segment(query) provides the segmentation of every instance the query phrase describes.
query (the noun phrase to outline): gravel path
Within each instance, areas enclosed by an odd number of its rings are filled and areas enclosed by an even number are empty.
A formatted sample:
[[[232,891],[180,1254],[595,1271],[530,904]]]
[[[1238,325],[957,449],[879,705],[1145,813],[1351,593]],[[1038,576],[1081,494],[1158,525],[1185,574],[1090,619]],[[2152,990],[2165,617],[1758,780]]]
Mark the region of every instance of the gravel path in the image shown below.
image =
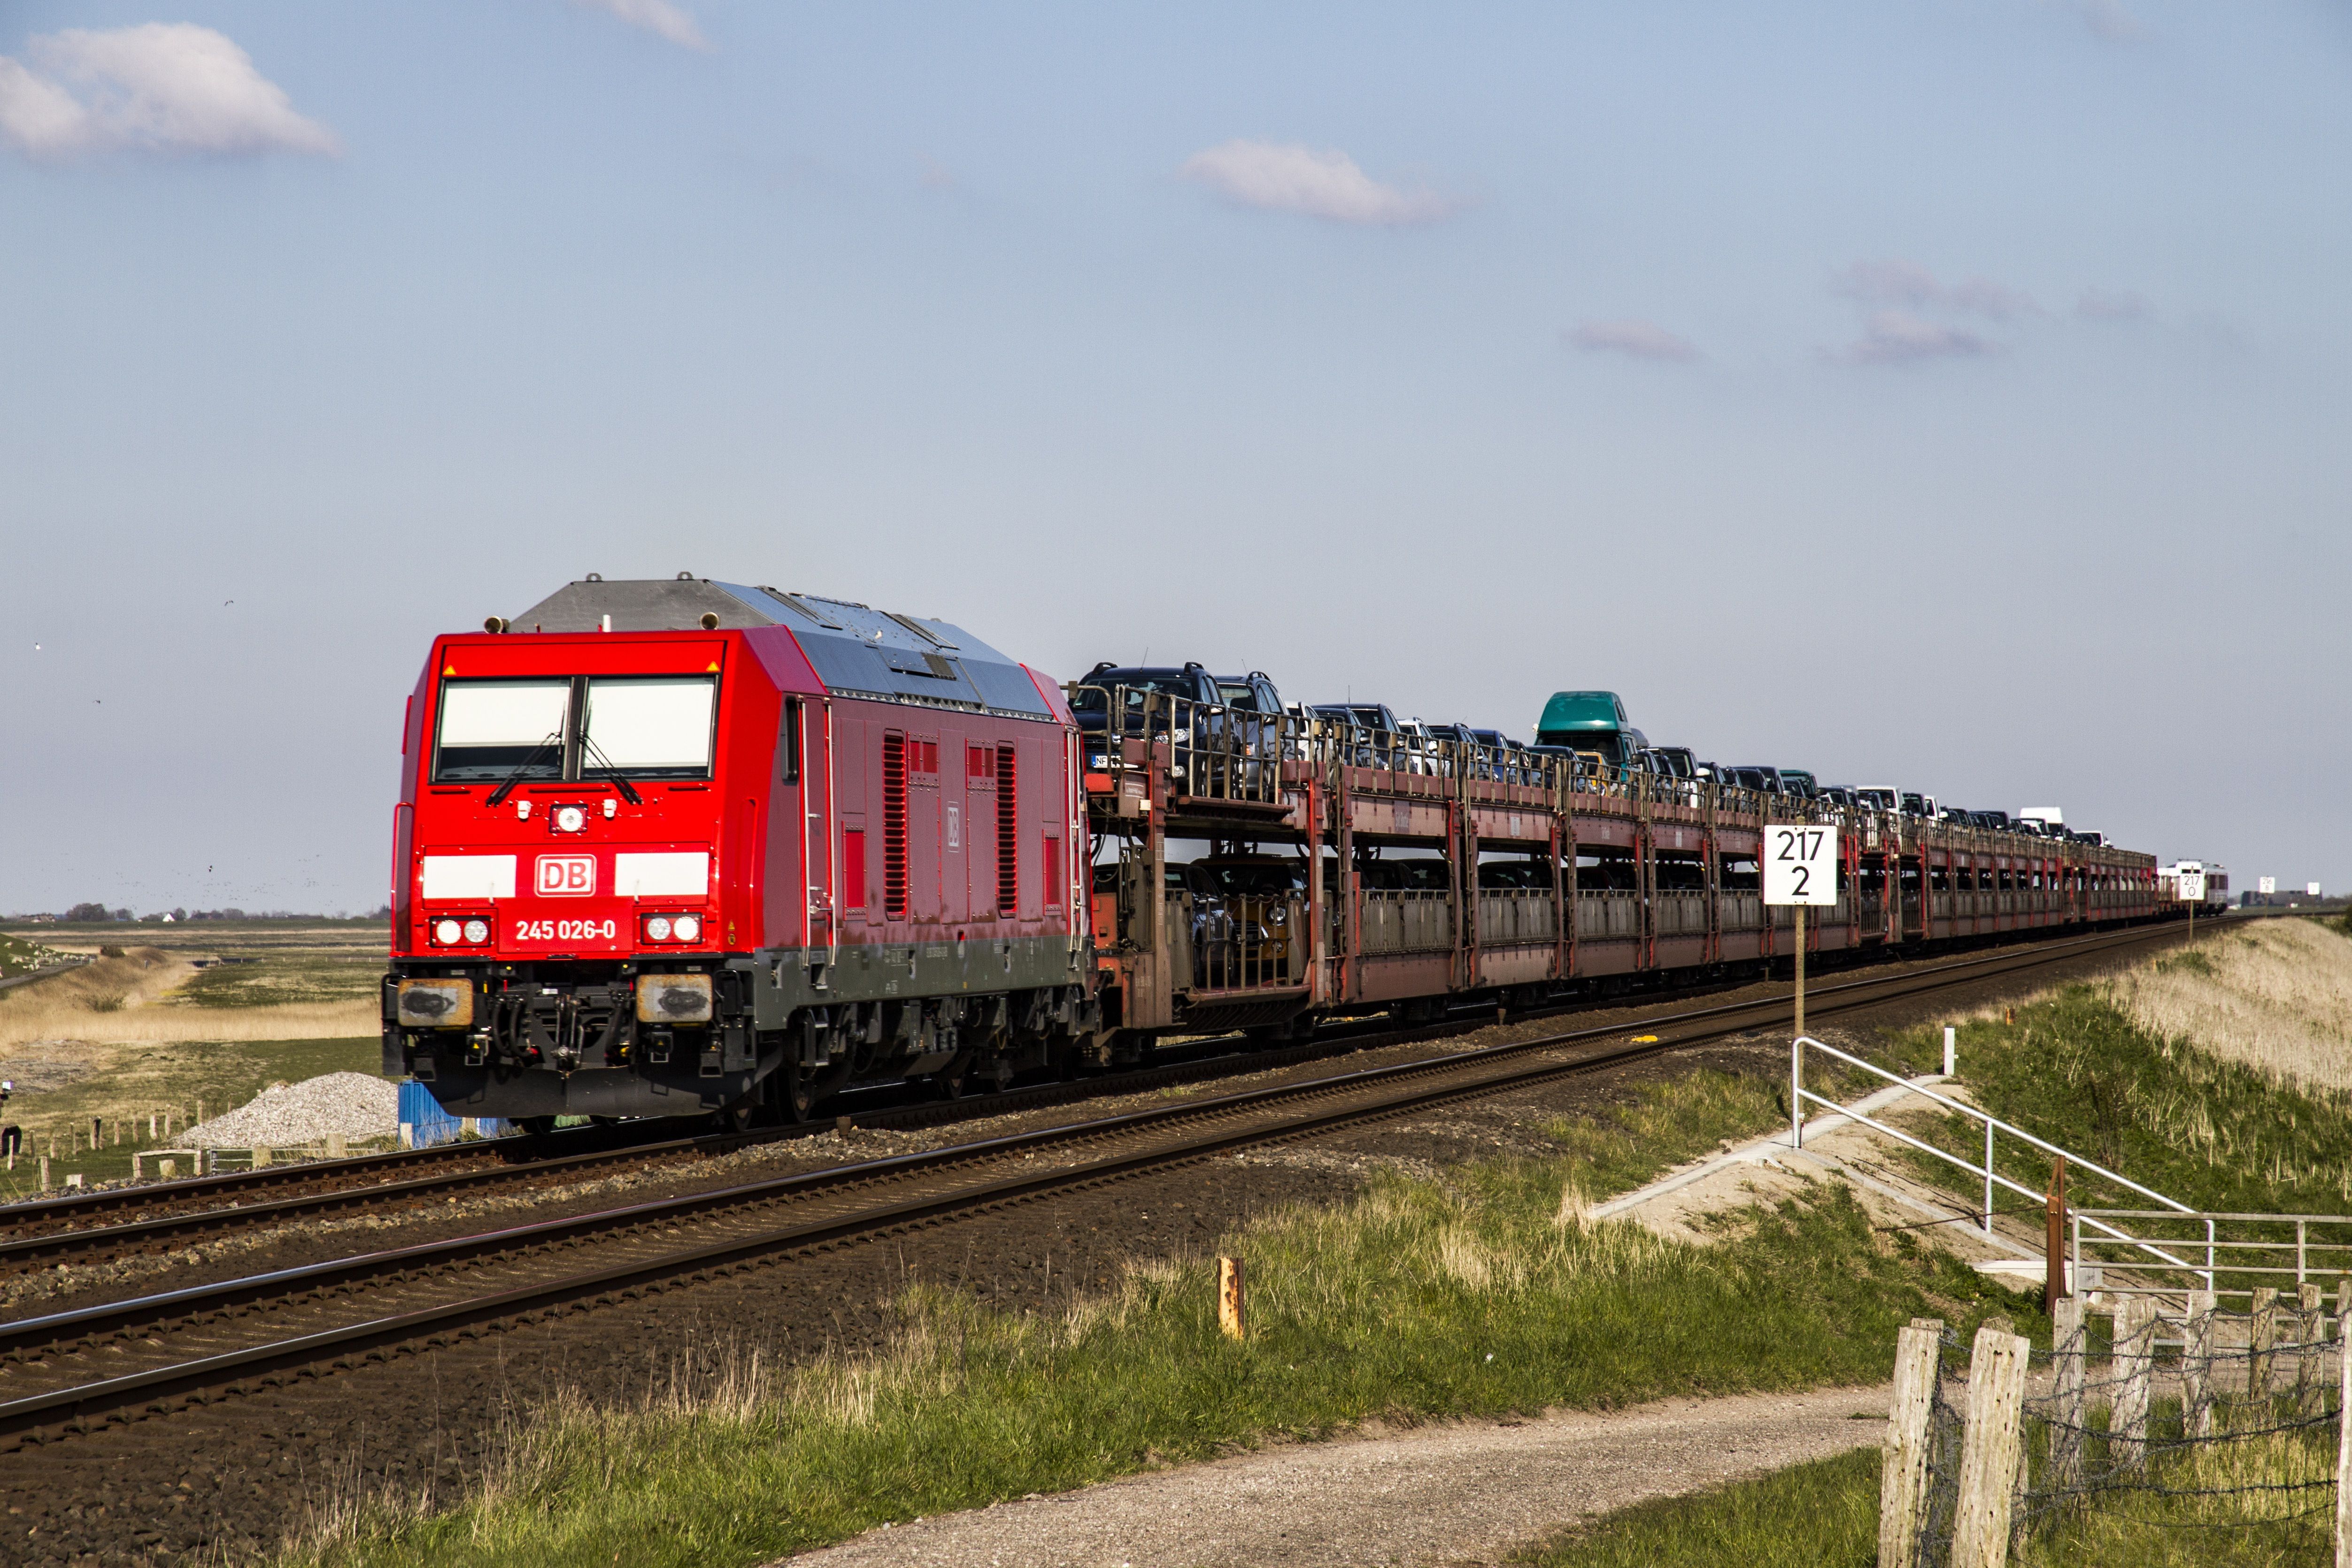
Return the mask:
[[[1664,1402],[1608,1414],[1559,1413],[1517,1424],[1463,1423],[1322,1444],[1290,1446],[1066,1493],[876,1530],[835,1547],[791,1559],[793,1568],[1351,1568],[1366,1564],[1465,1565],[1500,1563],[1509,1552],[1584,1518],[1657,1497],[1687,1493],[1881,1441],[1889,1392],[1880,1387]]]

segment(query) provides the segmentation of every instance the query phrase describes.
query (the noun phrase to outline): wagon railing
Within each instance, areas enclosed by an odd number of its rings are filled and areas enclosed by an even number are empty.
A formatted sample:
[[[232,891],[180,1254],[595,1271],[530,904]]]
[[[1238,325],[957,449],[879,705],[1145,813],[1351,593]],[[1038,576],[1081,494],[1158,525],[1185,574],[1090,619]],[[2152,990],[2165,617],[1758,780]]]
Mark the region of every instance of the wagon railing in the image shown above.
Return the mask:
[[[1124,773],[1150,767],[1154,753],[1164,752],[1174,795],[1272,805],[1282,801],[1281,763],[1307,754],[1298,722],[1287,714],[1265,714],[1145,689],[1119,686],[1108,688],[1073,688],[1102,693],[1103,727],[1088,739],[1088,772],[1108,775],[1114,795],[1119,790]]]

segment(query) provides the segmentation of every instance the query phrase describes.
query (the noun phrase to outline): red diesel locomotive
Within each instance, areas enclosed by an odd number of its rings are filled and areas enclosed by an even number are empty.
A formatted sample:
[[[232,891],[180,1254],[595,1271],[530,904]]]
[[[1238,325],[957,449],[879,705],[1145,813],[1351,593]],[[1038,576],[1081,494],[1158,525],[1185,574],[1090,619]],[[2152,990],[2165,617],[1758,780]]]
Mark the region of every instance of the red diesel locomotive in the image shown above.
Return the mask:
[[[1095,1027],[1084,883],[1090,857],[1076,727],[1058,686],[947,623],[685,574],[674,581],[576,581],[514,620],[437,640],[408,705],[396,827],[392,967],[384,991],[383,1070],[423,1079],[450,1112],[550,1125],[557,1115],[796,1118],[836,1087],[868,1078],[928,1079],[946,1092],[1056,1063]]]

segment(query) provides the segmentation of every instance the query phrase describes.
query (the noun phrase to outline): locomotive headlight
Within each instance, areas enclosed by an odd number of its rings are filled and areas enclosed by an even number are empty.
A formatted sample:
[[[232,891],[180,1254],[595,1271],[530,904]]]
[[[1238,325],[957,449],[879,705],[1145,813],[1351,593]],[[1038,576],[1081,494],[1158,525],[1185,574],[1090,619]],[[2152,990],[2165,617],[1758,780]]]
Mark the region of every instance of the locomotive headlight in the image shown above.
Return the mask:
[[[519,798],[515,802],[517,817],[521,820],[528,820],[531,812],[532,803],[529,798]]]
[[[552,826],[556,832],[577,833],[583,829],[587,820],[586,811],[581,806],[573,804],[558,806],[552,815]]]
[[[455,945],[462,940],[463,927],[457,920],[445,918],[436,922],[434,929],[435,939],[445,945]]]
[[[603,814],[605,818],[610,819],[614,818],[617,813],[618,801],[614,797],[607,796],[603,803]]]
[[[662,916],[653,916],[646,921],[645,928],[646,936],[652,942],[663,942],[669,939],[672,931],[672,922],[668,918]]]
[[[465,922],[463,930],[464,940],[470,944],[479,944],[487,942],[490,934],[490,929],[487,921],[478,918],[469,920]]]
[[[690,913],[677,918],[673,927],[677,940],[688,942],[698,941],[700,934],[700,919]]]

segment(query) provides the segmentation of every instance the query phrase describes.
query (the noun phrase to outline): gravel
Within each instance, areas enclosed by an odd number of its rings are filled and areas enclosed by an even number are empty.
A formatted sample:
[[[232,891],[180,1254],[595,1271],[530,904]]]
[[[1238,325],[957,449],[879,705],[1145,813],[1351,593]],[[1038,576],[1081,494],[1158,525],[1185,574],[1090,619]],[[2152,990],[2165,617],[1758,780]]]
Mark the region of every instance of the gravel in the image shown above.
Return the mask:
[[[397,1130],[398,1088],[380,1077],[355,1072],[334,1072],[290,1085],[273,1085],[244,1106],[191,1128],[184,1139],[189,1147],[288,1148],[317,1143],[336,1131],[353,1141],[393,1135]]]
[[[871,1531],[846,1542],[790,1560],[793,1568],[1360,1568],[1373,1564],[1457,1568],[1507,1562],[1519,1549],[1584,1520],[1659,1496],[1679,1496],[1880,1442],[1890,1390],[1884,1387],[1666,1401],[1606,1413],[1552,1412],[1526,1421],[1453,1423],[1325,1443],[1276,1446],[1235,1458]]]

